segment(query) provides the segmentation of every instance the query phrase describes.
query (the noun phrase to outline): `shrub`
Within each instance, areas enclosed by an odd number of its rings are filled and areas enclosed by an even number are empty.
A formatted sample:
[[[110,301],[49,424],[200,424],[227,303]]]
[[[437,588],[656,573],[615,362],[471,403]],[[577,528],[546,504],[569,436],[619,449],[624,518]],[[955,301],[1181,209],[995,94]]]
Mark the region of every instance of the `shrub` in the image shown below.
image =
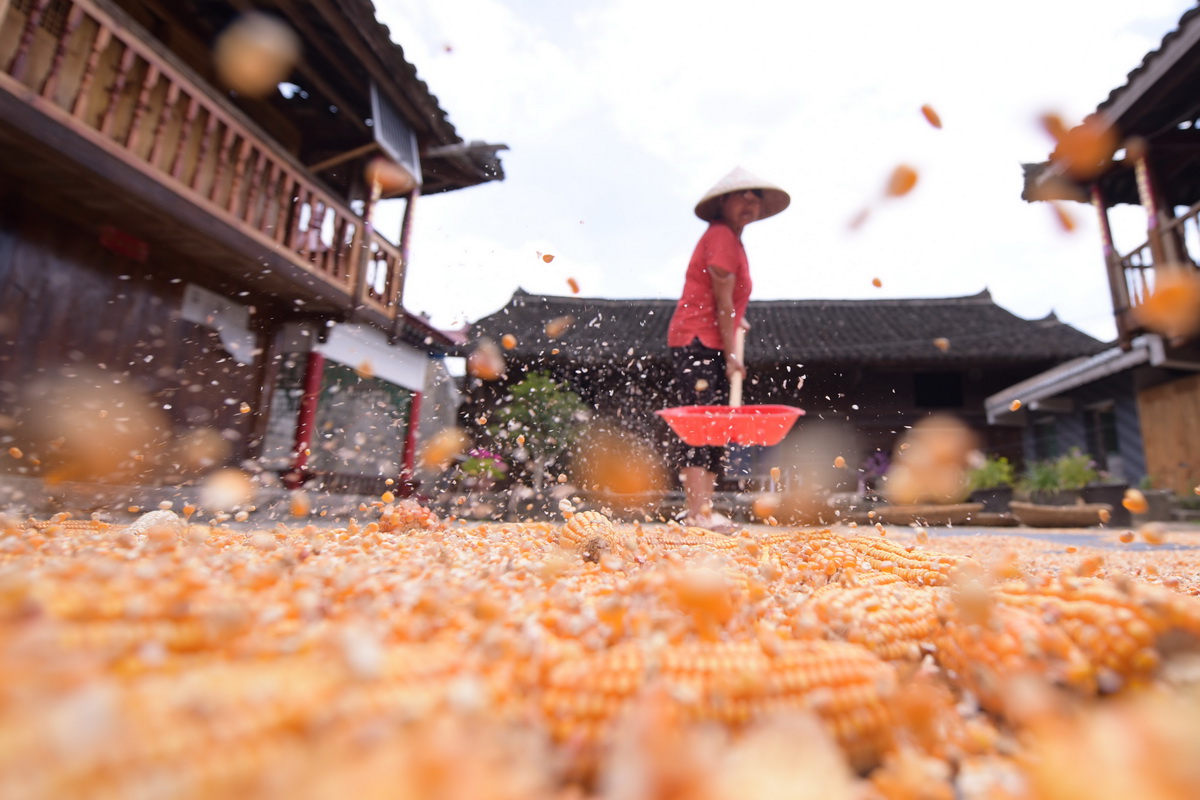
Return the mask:
[[[1072,448],[1068,453],[1058,458],[1055,462],[1055,466],[1058,476],[1058,490],[1074,490],[1081,489],[1099,478],[1099,473],[1095,468],[1095,463],[1090,455],[1082,452],[1077,448]]]
[[[1032,493],[1038,492],[1043,493],[1049,493],[1059,491],[1060,487],[1058,470],[1054,461],[1045,460],[1033,463],[1029,465],[1020,482],[1021,488],[1025,491]]]
[[[971,470],[968,474],[968,483],[970,491],[1003,487],[1011,487],[1015,479],[1014,468],[1007,458],[1000,456],[988,456],[981,466]]]

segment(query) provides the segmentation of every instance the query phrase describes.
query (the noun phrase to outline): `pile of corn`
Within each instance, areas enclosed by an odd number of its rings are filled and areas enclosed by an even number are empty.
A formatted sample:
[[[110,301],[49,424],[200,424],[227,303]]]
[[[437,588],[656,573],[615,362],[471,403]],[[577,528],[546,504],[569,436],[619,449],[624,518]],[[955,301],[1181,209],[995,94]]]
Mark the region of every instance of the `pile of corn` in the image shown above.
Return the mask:
[[[695,528],[617,526],[596,512],[574,513],[566,523],[449,525],[418,506],[399,503],[372,509],[371,521],[337,529],[298,525],[251,531],[196,524],[159,511],[130,526],[71,520],[4,522],[0,534],[0,798],[115,797],[644,798],[803,797],[854,800],[1186,798],[1200,785],[1200,721],[1190,688],[1200,677],[1200,600],[1161,584],[1106,572],[1092,557],[1035,570],[1035,559],[981,559],[938,553],[912,538],[802,530],[722,536]]]

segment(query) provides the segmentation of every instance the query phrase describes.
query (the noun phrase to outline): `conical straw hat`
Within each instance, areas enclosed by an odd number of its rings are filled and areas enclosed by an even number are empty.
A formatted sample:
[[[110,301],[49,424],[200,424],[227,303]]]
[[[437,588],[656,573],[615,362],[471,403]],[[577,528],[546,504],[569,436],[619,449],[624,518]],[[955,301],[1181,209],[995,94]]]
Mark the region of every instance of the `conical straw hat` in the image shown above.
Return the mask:
[[[723,178],[707,192],[695,208],[696,215],[702,220],[712,221],[718,218],[720,213],[720,196],[732,192],[751,189],[763,190],[759,220],[775,215],[787,208],[790,203],[790,196],[781,188],[750,173],[739,166]]]

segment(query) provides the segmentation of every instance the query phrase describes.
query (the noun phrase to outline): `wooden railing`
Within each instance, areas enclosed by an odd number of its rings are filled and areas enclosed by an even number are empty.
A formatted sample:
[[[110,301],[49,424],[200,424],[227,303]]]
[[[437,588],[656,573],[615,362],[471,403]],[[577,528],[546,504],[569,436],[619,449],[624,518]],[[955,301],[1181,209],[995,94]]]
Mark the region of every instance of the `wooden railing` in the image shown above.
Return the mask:
[[[398,249],[363,223],[362,218],[318,182],[300,163],[176,57],[104,0],[0,0],[0,89],[19,96],[129,164],[149,174],[175,191],[361,304],[393,317],[404,266]]]
[[[1196,265],[1195,259],[1190,253],[1200,254],[1200,203],[1196,203],[1180,216],[1169,219],[1156,231],[1152,231],[1148,240],[1119,258],[1120,271],[1124,278],[1124,284],[1129,310],[1135,309],[1144,302],[1154,289],[1154,269],[1161,264]],[[1141,331],[1141,328],[1131,328],[1128,332],[1129,337]]]

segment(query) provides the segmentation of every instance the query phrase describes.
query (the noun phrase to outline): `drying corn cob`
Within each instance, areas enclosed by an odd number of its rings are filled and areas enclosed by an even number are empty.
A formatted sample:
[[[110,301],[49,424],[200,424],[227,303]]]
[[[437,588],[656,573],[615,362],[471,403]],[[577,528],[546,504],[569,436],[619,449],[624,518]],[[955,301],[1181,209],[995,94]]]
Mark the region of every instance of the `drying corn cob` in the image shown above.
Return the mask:
[[[596,562],[608,552],[621,553],[625,552],[625,547],[611,521],[601,513],[593,511],[576,512],[563,526],[559,539],[559,545],[580,554],[587,561]]]
[[[888,661],[920,661],[924,651],[928,650],[941,626],[937,611],[937,600],[931,589],[900,583],[845,588],[832,583],[813,592],[812,609],[825,627],[827,635],[860,645]]]
[[[551,673],[542,704],[556,739],[587,749],[603,745],[618,714],[635,702],[645,688],[660,682],[673,701],[673,716],[678,723],[714,721],[737,727],[768,714],[790,711],[813,711],[821,718],[858,769],[872,766],[890,744],[892,733],[887,703],[897,689],[895,670],[858,646],[835,642],[787,641],[773,658],[754,643],[699,643],[653,649],[637,645],[620,645],[594,657],[566,662]]]

